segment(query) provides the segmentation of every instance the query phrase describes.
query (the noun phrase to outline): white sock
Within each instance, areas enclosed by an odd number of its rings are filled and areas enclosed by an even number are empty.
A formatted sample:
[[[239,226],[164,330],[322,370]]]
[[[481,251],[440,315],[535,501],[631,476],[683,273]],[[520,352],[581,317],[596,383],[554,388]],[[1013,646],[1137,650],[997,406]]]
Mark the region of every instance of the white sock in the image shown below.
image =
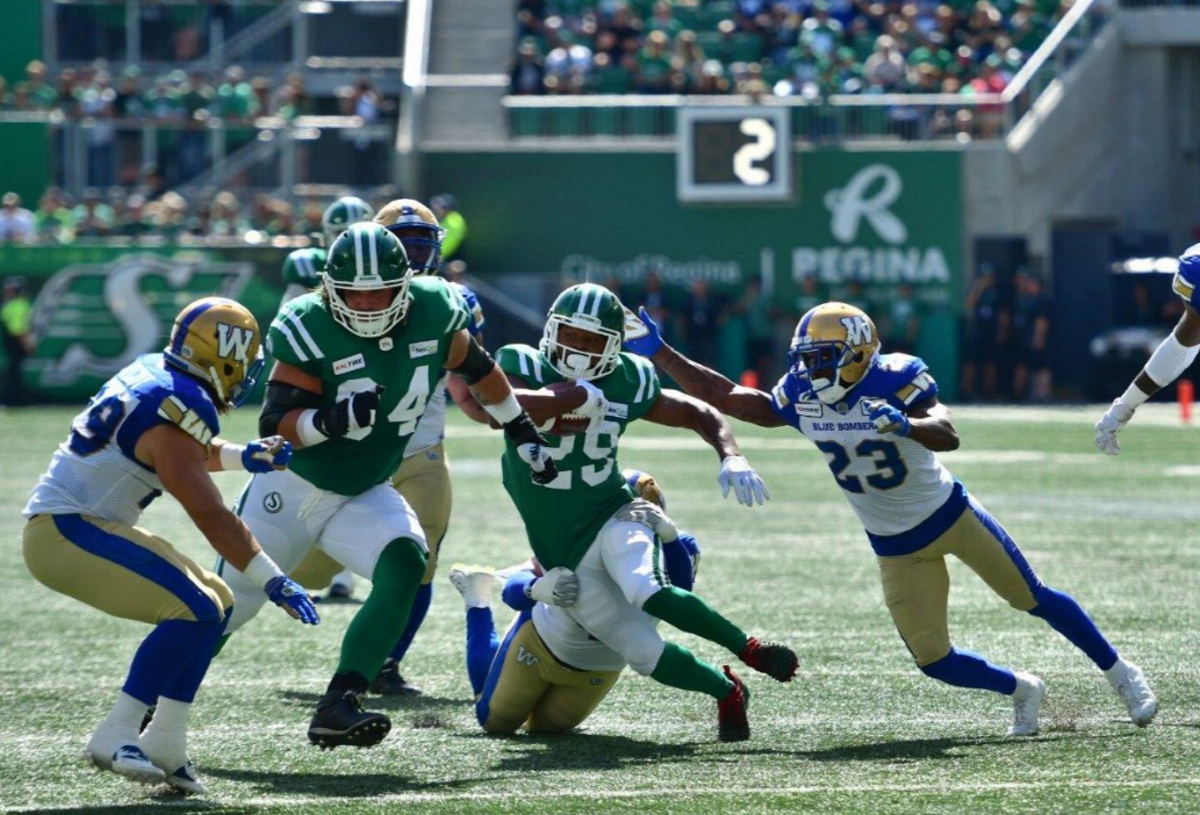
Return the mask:
[[[138,730],[149,706],[126,693],[122,692],[109,715],[96,730],[106,730],[121,738],[136,741]]]
[[[187,757],[187,733],[191,704],[160,696],[153,719],[141,737],[141,743],[153,759],[160,760],[170,759],[171,762],[184,763]]]
[[[1110,684],[1115,688],[1125,676],[1128,670],[1128,663],[1122,658],[1118,657],[1117,661],[1110,668],[1103,672]]]

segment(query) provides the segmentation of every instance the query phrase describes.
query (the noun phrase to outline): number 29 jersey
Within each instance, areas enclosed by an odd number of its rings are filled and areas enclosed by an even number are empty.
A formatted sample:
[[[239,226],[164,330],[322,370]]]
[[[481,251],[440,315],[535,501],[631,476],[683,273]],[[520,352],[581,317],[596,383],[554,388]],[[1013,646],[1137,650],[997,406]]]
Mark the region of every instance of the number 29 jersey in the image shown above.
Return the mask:
[[[217,408],[202,384],[164,362],[161,353],[143,355],[110,379],[72,423],[70,435],[56,450],[46,473],[41,476],[23,513],[26,518],[41,514],[83,514],[132,526],[150,501],[162,494],[162,484],[154,471],[137,460],[134,453],[137,442],[145,432],[159,424],[174,424],[207,449],[219,429]]]
[[[877,555],[906,554],[927,544],[913,535],[946,504],[955,500],[956,481],[932,451],[917,442],[895,434],[880,434],[868,416],[870,409],[881,401],[907,413],[910,407],[938,394],[937,386],[922,359],[902,354],[883,354],[843,402],[831,406],[821,402],[813,392],[807,374],[787,372],[772,391],[772,404],[776,413],[823,452],[834,477],[865,528]]]

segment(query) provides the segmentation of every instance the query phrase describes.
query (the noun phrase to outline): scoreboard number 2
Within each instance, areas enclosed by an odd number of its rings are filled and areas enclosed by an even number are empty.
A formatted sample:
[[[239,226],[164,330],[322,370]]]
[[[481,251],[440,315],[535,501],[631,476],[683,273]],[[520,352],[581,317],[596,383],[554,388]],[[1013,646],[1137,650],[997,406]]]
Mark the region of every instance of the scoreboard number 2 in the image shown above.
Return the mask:
[[[754,141],[747,143],[736,150],[733,157],[733,172],[744,183],[751,186],[761,186],[769,183],[771,179],[770,171],[754,165],[768,158],[775,152],[777,142],[775,129],[769,120],[758,118],[749,118],[742,121],[739,126],[740,132],[745,135],[753,137]]]
[[[793,196],[790,109],[782,107],[730,108],[700,106],[679,108],[677,115],[677,192],[680,201],[686,203],[765,203],[790,201]]]

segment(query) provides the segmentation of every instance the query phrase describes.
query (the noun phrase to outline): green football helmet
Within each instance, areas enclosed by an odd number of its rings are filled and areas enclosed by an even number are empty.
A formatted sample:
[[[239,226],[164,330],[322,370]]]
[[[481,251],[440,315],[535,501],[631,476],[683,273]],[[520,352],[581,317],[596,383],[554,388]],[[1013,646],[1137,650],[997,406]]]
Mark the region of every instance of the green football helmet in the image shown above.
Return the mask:
[[[407,314],[412,273],[405,250],[399,239],[378,223],[368,222],[352,225],[338,237],[330,248],[323,275],[323,284],[333,317],[350,332],[363,338],[376,338],[387,334]],[[388,305],[382,309],[369,311],[350,309],[342,295],[349,291],[368,291],[393,290],[393,296]]]
[[[324,235],[326,247],[331,247],[339,235],[355,223],[372,220],[374,213],[373,209],[363,200],[354,196],[345,196],[336,200],[325,210],[322,220],[322,228]]]
[[[558,296],[551,307],[540,347],[556,371],[566,378],[590,380],[603,378],[614,371],[618,363],[624,337],[625,319],[624,308],[615,294],[602,286],[585,283],[569,287]],[[560,334],[565,326],[602,336],[605,342],[602,350],[578,348],[566,343]]]

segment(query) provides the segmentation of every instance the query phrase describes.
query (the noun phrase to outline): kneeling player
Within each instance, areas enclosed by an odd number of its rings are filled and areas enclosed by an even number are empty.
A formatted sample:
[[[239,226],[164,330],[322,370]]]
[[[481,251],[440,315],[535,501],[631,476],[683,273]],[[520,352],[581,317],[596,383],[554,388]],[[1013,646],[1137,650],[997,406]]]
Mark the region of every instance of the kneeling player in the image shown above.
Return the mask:
[[[90,737],[85,754],[96,766],[145,783],[163,781],[189,794],[205,791],[186,750],[189,709],[229,618],[234,596],[223,580],[182,555],[166,540],[134,525],[144,508],[165,489],[176,497],[211,545],[257,589],[300,621],[316,624],[317,614],[302,589],[283,574],[224,503],[208,472],[239,469],[262,473],[285,467],[291,455],[290,445],[279,439],[263,439],[242,447],[217,438],[219,414],[228,412],[253,390],[261,363],[259,328],[253,316],[235,301],[207,297],[181,311],[164,354],[144,355],[110,379],[73,423],[68,440],[59,447],[25,509],[24,558],[37,581],[108,614],[155,625],[135,655],[117,705]],[[154,718],[139,740],[138,728],[149,708],[158,704]]]
[[[518,612],[501,645],[494,626],[490,597],[496,574],[490,570],[455,567],[449,576],[466,603],[467,642],[466,647],[467,669],[477,701],[476,712],[481,726],[490,733],[507,734],[515,732],[523,723],[530,734],[565,733],[583,722],[614,686],[627,662],[618,654],[589,635],[566,610],[578,599],[578,578],[561,568],[543,576],[535,563],[523,565],[510,575],[502,593],[505,603]],[[670,583],[685,591],[692,590],[701,552],[695,538],[666,524],[660,527],[662,567]],[[662,506],[661,492],[652,478],[634,471],[626,471],[627,480],[640,496]]]
[[[791,426],[810,439],[826,456],[835,479],[865,527],[878,559],[886,601],[896,626],[923,673],[954,686],[987,689],[1013,697],[1014,719],[1009,735],[1026,736],[1038,733],[1038,713],[1047,690],[1039,677],[995,666],[976,654],[951,646],[947,623],[948,575],[944,557],[953,555],[968,565],[1013,607],[1041,618],[1086,654],[1104,674],[1124,702],[1133,723],[1147,726],[1157,713],[1157,701],[1139,668],[1119,656],[1074,598],[1042,584],[1009,534],[942,465],[934,453],[958,448],[959,439],[948,409],[939,402],[937,385],[920,359],[902,354],[880,355],[874,323],[860,309],[841,303],[824,303],[805,314],[798,324],[789,357],[791,366],[771,393],[738,386],[720,374],[686,358],[662,341],[657,327],[643,309],[641,315],[649,333],[629,343],[630,348],[651,358],[687,391],[732,416],[765,427]]]

